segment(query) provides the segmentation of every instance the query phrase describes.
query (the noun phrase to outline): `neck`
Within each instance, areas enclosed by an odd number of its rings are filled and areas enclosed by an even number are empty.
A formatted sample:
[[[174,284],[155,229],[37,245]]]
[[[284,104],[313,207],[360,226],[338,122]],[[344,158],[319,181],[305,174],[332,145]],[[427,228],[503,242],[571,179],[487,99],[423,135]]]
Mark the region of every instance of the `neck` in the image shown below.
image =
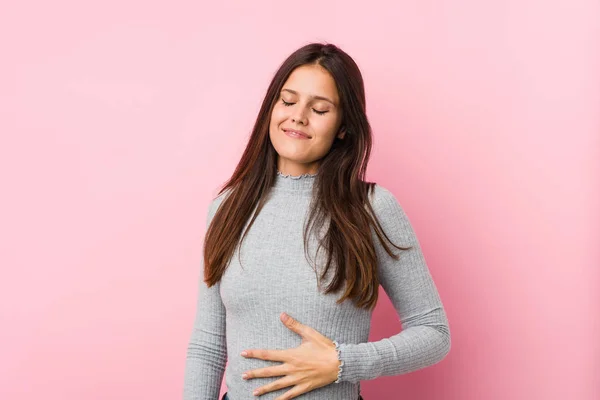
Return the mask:
[[[307,173],[296,176],[282,173],[278,169],[273,187],[276,190],[282,190],[299,192],[304,193],[312,193],[314,182],[317,176],[317,173],[311,174]]]

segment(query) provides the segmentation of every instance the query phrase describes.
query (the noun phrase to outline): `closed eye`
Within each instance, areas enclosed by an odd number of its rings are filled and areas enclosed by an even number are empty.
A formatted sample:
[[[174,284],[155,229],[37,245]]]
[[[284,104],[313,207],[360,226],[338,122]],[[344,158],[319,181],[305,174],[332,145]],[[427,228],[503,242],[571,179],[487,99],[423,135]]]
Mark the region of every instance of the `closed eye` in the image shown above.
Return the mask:
[[[328,112],[328,110],[324,111],[315,110],[314,107],[312,110],[316,113],[320,115],[322,115]],[[286,102],[286,101],[282,99],[283,105],[287,107],[292,105],[296,103]]]

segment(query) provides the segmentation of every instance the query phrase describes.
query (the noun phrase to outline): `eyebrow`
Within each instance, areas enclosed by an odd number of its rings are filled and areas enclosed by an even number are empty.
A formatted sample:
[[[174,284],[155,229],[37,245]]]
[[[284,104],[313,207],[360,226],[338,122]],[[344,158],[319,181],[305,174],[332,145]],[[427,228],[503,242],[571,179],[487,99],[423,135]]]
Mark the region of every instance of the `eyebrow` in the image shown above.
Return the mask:
[[[323,100],[328,102],[335,106],[337,105],[333,102],[333,101],[326,97],[315,95],[311,96],[308,96],[312,99]],[[298,92],[295,91],[291,89],[282,89],[282,91],[287,91],[293,94],[298,95]]]

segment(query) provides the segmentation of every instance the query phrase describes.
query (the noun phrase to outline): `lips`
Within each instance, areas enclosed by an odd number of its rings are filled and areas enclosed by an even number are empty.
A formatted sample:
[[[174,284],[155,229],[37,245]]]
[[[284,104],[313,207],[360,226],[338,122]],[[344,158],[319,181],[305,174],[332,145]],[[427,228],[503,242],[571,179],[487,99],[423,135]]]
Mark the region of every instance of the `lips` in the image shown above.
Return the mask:
[[[283,129],[283,131],[289,134],[295,134],[306,138],[310,138],[312,137],[302,131],[290,129]]]

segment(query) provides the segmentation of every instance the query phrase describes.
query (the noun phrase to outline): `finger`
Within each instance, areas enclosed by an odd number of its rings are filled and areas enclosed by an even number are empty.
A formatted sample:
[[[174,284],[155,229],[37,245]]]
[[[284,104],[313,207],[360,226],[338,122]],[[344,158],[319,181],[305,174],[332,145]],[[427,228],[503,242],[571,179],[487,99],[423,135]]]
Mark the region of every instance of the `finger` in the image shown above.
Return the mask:
[[[296,333],[303,337],[308,336],[310,328],[283,312],[280,316],[281,321],[291,330]]]
[[[263,360],[280,361],[285,361],[288,359],[287,354],[287,350],[278,350],[256,349],[251,349],[249,350],[245,350],[240,354],[247,358],[254,358]]]
[[[286,392],[282,395],[274,399],[276,400],[287,400],[295,398],[306,392],[310,391],[308,385],[296,385],[291,389]]]
[[[294,380],[291,376],[286,376],[275,381],[258,388],[253,391],[253,395],[258,396],[262,395],[266,393],[281,389],[290,386],[294,384]]]
[[[283,376],[287,375],[288,370],[288,366],[285,364],[281,365],[268,367],[247,371],[242,374],[242,379],[250,379],[262,377],[266,377]]]

